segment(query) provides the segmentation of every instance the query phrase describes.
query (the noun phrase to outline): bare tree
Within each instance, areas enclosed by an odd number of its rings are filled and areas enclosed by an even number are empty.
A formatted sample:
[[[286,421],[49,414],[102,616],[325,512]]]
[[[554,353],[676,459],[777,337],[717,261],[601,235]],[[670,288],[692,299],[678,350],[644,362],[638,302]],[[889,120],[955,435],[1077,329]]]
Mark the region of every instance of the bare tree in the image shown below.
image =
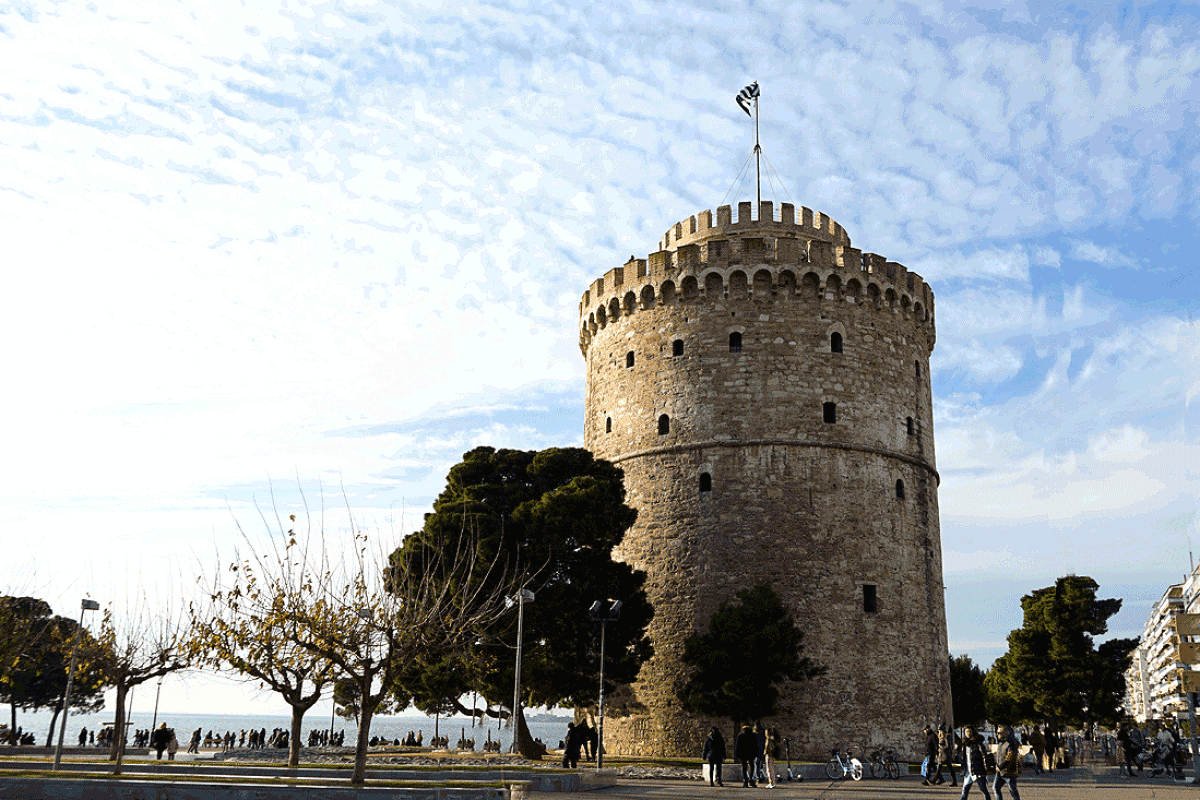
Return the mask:
[[[113,741],[108,760],[117,762],[113,774],[120,774],[125,742],[126,697],[133,687],[188,667],[186,644],[187,627],[185,621],[171,612],[169,604],[160,615],[152,613],[146,597],[139,603],[130,603],[128,609],[118,617],[110,606],[105,609],[99,637],[99,667],[107,683],[116,689]]]
[[[457,545],[429,547],[424,557],[388,567],[387,551],[372,545],[366,533],[351,520],[348,540],[353,550],[335,563],[327,547],[315,548],[288,543],[298,555],[294,567],[281,577],[282,613],[295,627],[298,646],[335,664],[339,673],[356,684],[360,716],[352,784],[364,784],[371,720],[377,709],[399,686],[405,670],[418,660],[458,653],[468,649],[495,618],[504,612],[504,598],[512,589],[502,574],[477,564],[478,544],[468,532],[459,533]]]
[[[306,546],[311,541],[308,536],[298,541],[293,527],[288,529],[282,546],[272,537],[257,548],[242,530],[247,552],[236,551],[231,564],[208,581],[207,599],[189,605],[191,625],[187,651],[194,664],[239,672],[247,681],[262,682],[292,707],[288,768],[299,766],[303,716],[320,698],[323,690],[336,676],[336,665],[330,658],[298,644],[303,632],[289,609],[295,604],[289,599],[288,592],[304,591],[312,560]],[[295,515],[288,518],[295,525]]]

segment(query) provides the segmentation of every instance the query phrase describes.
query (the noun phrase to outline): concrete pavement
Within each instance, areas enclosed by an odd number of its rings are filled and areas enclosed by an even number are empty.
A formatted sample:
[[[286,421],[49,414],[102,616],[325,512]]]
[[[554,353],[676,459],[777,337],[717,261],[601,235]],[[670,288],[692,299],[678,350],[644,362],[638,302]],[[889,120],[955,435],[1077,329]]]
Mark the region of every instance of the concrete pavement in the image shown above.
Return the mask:
[[[585,797],[597,800],[748,800],[755,798],[775,800],[927,800],[957,800],[962,788],[950,788],[948,784],[936,787],[923,787],[919,775],[896,780],[865,779],[861,782],[814,780],[778,784],[776,789],[746,788],[728,783],[723,787],[711,787],[699,780],[641,780],[619,779],[613,787],[591,790]],[[1023,772],[1018,785],[1023,800],[1200,800],[1200,786],[1162,778],[1123,778],[1118,776],[1116,767],[1090,764],[1073,769],[1038,775]],[[530,792],[529,800],[563,800],[564,792]],[[972,786],[970,798],[982,798],[979,790]],[[1009,800],[1010,793],[1005,789],[1004,800]],[[583,792],[573,794],[584,800]]]

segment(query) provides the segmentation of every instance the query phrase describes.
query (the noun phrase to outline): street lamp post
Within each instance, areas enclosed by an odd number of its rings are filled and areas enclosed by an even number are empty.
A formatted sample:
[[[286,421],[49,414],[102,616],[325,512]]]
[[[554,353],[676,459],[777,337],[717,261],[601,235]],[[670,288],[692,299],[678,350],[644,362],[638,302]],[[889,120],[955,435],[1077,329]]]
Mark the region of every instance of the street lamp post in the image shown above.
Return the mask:
[[[157,714],[162,683],[165,676],[160,676],[157,682],[155,705],[153,715],[153,719],[151,729],[152,733],[155,730],[157,722]]]
[[[513,726],[513,736],[511,752],[516,753],[519,730],[520,699],[523,644],[523,632],[524,604],[535,600],[535,594],[527,589],[523,589],[507,602],[510,606],[515,603],[518,607],[518,632],[516,656],[514,688],[514,696],[510,721]]]
[[[596,751],[596,769],[598,773],[602,768],[603,752],[604,695],[605,636],[607,623],[617,621],[622,605],[622,601],[595,601],[588,612],[593,620],[599,622],[601,626],[599,682],[598,717]]]
[[[73,680],[77,659],[77,651],[79,640],[83,627],[84,612],[91,610],[99,610],[100,606],[95,600],[82,599],[80,621],[74,639],[72,650],[72,655],[68,672],[68,682],[64,696],[58,740],[55,752],[55,757],[52,770],[57,771],[59,767],[67,722],[70,698],[73,685]]]

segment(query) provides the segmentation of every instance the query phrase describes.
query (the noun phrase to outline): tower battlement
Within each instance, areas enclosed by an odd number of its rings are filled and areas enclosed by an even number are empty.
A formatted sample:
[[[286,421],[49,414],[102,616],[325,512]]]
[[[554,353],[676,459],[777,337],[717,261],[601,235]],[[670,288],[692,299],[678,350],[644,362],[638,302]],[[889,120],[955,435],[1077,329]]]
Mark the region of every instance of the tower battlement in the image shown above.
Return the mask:
[[[775,217],[772,201],[761,201],[756,217],[752,214],[753,202],[739,202],[737,220],[732,219],[732,207],[728,205],[717,207],[715,225],[712,211],[706,210],[677,223],[664,234],[659,244],[660,250],[673,250],[680,246],[697,243],[713,237],[736,236],[748,230],[770,232],[780,236],[816,239],[846,246],[850,245],[850,238],[840,224],[821,212],[802,207],[798,218],[792,203],[781,203],[779,218]]]
[[[925,328],[930,350],[934,346],[933,292],[920,275],[881,255],[854,248],[846,231],[829,217],[804,207],[797,223],[792,204],[783,204],[779,221],[774,218],[770,201],[761,203],[759,217],[751,220],[750,202],[739,203],[738,222],[730,222],[731,206],[722,206],[717,209],[718,224],[713,225],[711,211],[702,212],[676,224],[662,239],[659,250],[642,259],[631,257],[623,266],[612,269],[593,282],[580,301],[580,345],[584,355],[595,332],[624,317],[661,305],[741,297],[762,303],[773,299],[803,297],[863,304],[877,311],[899,313]]]

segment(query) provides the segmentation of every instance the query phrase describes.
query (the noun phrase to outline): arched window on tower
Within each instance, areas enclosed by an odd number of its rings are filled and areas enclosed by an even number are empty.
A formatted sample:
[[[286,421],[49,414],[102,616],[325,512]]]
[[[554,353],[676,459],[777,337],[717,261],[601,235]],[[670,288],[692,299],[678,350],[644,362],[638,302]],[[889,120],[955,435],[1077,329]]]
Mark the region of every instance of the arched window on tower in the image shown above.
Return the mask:
[[[609,416],[606,420],[606,433],[612,433],[612,420]]]
[[[634,351],[629,351],[626,356],[626,367],[629,368],[634,367],[635,357]]]
[[[903,481],[898,479],[895,484],[896,498],[901,500],[905,499],[905,489]]]
[[[673,341],[672,348],[672,355],[676,357],[684,355],[684,343],[682,339],[677,339]]]
[[[742,350],[742,334],[739,332],[732,332],[729,336],[729,352],[740,353]]]
[[[830,402],[823,403],[823,415],[825,423],[836,423],[837,419],[836,403]]]
[[[703,493],[711,492],[712,488],[712,482],[711,473],[705,472],[700,474],[699,479],[699,491]]]
[[[915,427],[913,418],[910,416],[906,418],[906,427],[908,436],[913,436],[915,433]]]
[[[670,420],[668,414],[662,414],[658,420],[658,435],[665,435],[669,433],[670,429]]]
[[[830,337],[830,348],[832,353],[843,353],[843,338],[841,333],[837,332],[833,332]]]

